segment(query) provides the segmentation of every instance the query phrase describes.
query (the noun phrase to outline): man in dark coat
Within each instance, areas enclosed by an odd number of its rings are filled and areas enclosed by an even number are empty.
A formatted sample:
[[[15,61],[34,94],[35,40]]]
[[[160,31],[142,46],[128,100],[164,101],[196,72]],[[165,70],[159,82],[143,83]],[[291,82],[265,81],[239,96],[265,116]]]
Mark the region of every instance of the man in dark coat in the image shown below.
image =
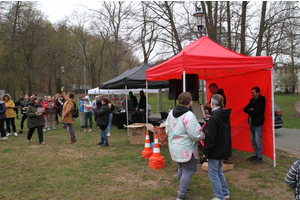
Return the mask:
[[[210,98],[210,100],[211,100],[212,95],[217,94],[221,94],[219,95],[223,96],[224,100],[224,107],[226,107],[226,98],[224,92],[225,91],[221,88],[219,89],[217,84],[215,83],[213,83],[209,85],[209,89],[212,94]],[[209,105],[206,106],[209,107],[210,107],[211,101],[210,101],[209,100]]]
[[[265,103],[266,105],[265,97],[260,95],[260,88],[258,87],[253,87],[251,90],[251,94],[253,98],[249,101],[248,105],[244,108],[244,112],[248,114],[249,115],[248,119],[248,123],[250,127],[250,131],[251,141],[254,151],[254,156],[248,158],[246,159],[255,163],[263,161],[262,160],[262,151],[263,147],[262,140],[262,128],[264,121]]]
[[[129,92],[129,95],[135,109],[137,106],[137,99],[133,94],[132,92]]]
[[[143,91],[141,89],[140,93],[140,97],[139,106],[138,105],[139,109],[146,110],[146,96],[145,96]]]

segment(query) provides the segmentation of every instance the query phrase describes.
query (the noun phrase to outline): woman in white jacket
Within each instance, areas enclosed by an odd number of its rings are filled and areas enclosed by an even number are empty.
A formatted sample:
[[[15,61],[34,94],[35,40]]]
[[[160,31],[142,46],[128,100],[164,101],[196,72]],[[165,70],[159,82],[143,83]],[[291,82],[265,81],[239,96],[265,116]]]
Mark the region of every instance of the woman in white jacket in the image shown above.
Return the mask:
[[[179,183],[179,188],[178,193],[177,200],[184,200],[189,198],[184,195],[187,191],[192,175],[197,171],[197,167],[198,151],[197,143],[201,138],[201,127],[198,122],[195,116],[189,109],[191,105],[192,99],[190,92],[182,92],[178,97],[179,105],[175,106],[173,110],[171,110],[166,121],[166,132],[168,136],[169,142],[169,150],[173,161],[178,162],[178,168],[177,175]]]

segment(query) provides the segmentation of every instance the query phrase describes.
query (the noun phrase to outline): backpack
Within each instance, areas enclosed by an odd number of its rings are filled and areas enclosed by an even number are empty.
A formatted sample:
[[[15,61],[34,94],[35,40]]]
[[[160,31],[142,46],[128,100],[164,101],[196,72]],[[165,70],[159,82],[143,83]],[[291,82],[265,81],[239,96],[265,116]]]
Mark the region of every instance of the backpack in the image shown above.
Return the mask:
[[[75,118],[79,117],[79,111],[77,106],[75,102],[73,103],[72,101],[74,108],[73,106],[73,110],[72,117]],[[68,101],[68,103],[69,103],[69,102]]]

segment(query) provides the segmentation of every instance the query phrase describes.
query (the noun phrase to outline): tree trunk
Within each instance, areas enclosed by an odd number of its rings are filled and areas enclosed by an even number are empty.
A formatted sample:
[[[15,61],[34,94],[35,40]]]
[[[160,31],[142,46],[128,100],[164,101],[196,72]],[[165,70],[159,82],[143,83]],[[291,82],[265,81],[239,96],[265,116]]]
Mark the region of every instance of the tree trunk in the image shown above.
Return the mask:
[[[243,1],[242,3],[242,7],[241,22],[241,46],[240,53],[244,55],[245,55],[245,48],[246,50],[245,45],[245,40],[246,24],[246,11],[248,2],[247,1]]]
[[[231,46],[231,23],[230,8],[230,1],[225,2],[227,3],[227,30],[228,28],[227,35],[227,39],[228,41],[227,40],[228,46],[227,46],[230,51],[232,47]]]
[[[265,31],[265,15],[266,13],[267,1],[263,1],[262,6],[261,19],[260,23],[260,27],[258,37],[257,49],[256,56],[261,56],[262,48],[263,35]]]
[[[14,53],[14,47],[15,39],[16,27],[18,16],[20,1],[17,1],[16,8],[15,17],[14,19],[13,30],[11,38],[11,44],[9,66],[9,74],[10,78],[9,85],[9,92],[13,99],[16,97],[14,97],[13,86],[13,75],[14,61],[13,57]]]

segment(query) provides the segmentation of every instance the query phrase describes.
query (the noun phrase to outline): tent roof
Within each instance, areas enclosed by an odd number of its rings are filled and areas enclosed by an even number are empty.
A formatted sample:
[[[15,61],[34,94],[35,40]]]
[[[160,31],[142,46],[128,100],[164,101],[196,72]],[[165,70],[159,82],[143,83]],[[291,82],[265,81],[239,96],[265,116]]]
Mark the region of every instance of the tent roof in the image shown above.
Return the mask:
[[[145,63],[140,66],[127,70],[125,72],[118,76],[106,82],[99,84],[99,88],[102,89],[123,89],[126,85],[128,89],[133,88],[145,88],[146,86],[146,70],[152,67]],[[148,84],[149,89],[150,88],[164,88],[168,87],[168,82],[166,81],[155,81]]]
[[[266,56],[252,57],[239,54],[224,47],[214,42],[206,36],[204,36],[199,39],[189,44],[179,53],[168,60],[146,71],[146,75],[147,81],[160,81],[172,79],[181,79],[184,70],[188,74],[198,74],[200,80],[208,80],[212,79],[245,74],[251,72],[258,71],[264,69],[273,68],[272,57]]]

